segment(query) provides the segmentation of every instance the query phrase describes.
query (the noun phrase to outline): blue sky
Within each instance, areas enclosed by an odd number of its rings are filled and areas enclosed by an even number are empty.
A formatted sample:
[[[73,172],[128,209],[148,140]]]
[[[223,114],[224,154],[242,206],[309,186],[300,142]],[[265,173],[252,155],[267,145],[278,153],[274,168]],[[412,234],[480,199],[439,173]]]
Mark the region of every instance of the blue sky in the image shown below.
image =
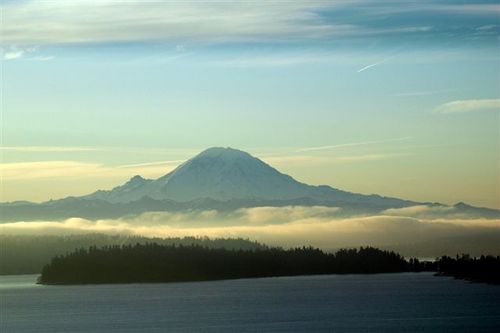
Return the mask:
[[[497,1],[359,1],[352,1],[172,1],[4,1],[2,5],[2,200],[42,200],[86,193],[99,188],[109,188],[138,173],[148,177],[160,176],[197,152],[211,146],[230,146],[246,150],[302,181],[332,186],[363,193],[377,193],[422,201],[467,202],[482,206],[499,207],[499,63],[500,7]]]

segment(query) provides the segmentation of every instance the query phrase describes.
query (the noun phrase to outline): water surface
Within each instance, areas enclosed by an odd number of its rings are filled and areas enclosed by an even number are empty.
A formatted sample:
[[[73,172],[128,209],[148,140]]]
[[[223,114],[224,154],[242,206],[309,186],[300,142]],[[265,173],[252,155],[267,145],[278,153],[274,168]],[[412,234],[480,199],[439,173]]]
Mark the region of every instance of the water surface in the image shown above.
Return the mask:
[[[1,321],[0,331],[5,332],[267,332],[331,332],[496,332],[500,331],[500,286],[471,283],[447,277],[435,277],[430,273],[403,273],[396,274],[307,276],[161,284],[92,285],[76,286],[40,286],[35,284],[37,275],[9,276],[0,277],[0,299]]]

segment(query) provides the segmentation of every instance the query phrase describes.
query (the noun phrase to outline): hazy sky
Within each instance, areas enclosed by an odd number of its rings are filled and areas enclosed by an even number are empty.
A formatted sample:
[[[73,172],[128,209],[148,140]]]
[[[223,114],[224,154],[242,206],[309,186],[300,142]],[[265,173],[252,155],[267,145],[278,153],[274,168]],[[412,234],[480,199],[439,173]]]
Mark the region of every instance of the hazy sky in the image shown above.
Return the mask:
[[[299,180],[314,184],[326,184],[345,190],[444,203],[463,201],[476,205],[500,208],[499,150],[500,68],[500,6],[497,1],[367,1],[111,1],[2,1],[2,97],[1,202],[24,199],[38,201],[88,193],[100,188],[109,189],[136,174],[156,178],[208,146],[228,146],[246,150]]]

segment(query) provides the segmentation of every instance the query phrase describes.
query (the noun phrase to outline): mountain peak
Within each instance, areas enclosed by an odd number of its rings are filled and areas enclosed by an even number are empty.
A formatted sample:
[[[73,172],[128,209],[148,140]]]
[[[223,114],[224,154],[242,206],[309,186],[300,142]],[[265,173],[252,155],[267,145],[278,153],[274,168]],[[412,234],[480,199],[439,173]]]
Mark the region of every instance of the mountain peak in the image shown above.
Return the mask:
[[[182,202],[207,198],[226,201],[236,199],[290,199],[309,196],[311,188],[307,185],[297,182],[291,177],[281,173],[264,162],[244,151],[228,147],[212,147],[201,152],[181,165],[171,172],[156,180],[150,182],[144,181],[144,185],[138,185],[137,190],[127,194],[128,199],[136,199],[146,194],[155,199],[169,199]],[[122,196],[117,200],[123,200]]]
[[[307,198],[317,199],[321,202],[336,200],[344,201],[355,200],[361,200],[362,196],[333,189],[327,186],[317,187],[301,183],[275,169],[261,160],[243,151],[228,147],[213,147],[207,149],[185,162],[169,173],[155,180],[148,180],[138,176],[133,177],[125,184],[108,191],[96,193],[87,197],[115,202],[125,203],[135,201],[147,196],[157,200],[170,200],[178,202],[186,202],[194,200],[207,199],[222,201],[239,200],[291,200]],[[382,201],[385,199],[370,197],[370,200]]]
[[[135,175],[129,181],[128,180],[126,184],[134,185],[135,184],[140,184],[146,181],[146,179],[139,175]]]
[[[229,147],[212,147],[203,151],[197,155],[192,159],[195,159],[201,157],[234,157],[241,156],[250,157],[251,155],[246,152],[236,149]]]

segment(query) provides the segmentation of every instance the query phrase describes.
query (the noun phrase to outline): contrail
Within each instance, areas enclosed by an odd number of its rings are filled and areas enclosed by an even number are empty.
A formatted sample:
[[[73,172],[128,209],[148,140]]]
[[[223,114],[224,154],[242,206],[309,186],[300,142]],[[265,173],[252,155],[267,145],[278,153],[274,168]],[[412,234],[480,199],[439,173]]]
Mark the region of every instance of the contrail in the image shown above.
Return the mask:
[[[402,137],[400,138],[390,139],[386,140],[370,141],[361,142],[349,143],[334,145],[315,147],[313,147],[303,148],[296,151],[298,152],[314,151],[340,148],[358,146],[369,145],[374,144],[387,143],[401,141],[411,139],[411,137]]]
[[[368,65],[358,70],[357,69],[357,73],[359,73],[371,68],[379,65],[384,63],[393,58],[394,58],[394,54],[393,56],[391,56],[378,62]]]
[[[179,164],[185,162],[185,160],[171,160],[167,161],[162,161],[146,163],[133,164],[117,166],[120,168],[130,168],[134,167],[151,166],[159,165],[174,164]]]

